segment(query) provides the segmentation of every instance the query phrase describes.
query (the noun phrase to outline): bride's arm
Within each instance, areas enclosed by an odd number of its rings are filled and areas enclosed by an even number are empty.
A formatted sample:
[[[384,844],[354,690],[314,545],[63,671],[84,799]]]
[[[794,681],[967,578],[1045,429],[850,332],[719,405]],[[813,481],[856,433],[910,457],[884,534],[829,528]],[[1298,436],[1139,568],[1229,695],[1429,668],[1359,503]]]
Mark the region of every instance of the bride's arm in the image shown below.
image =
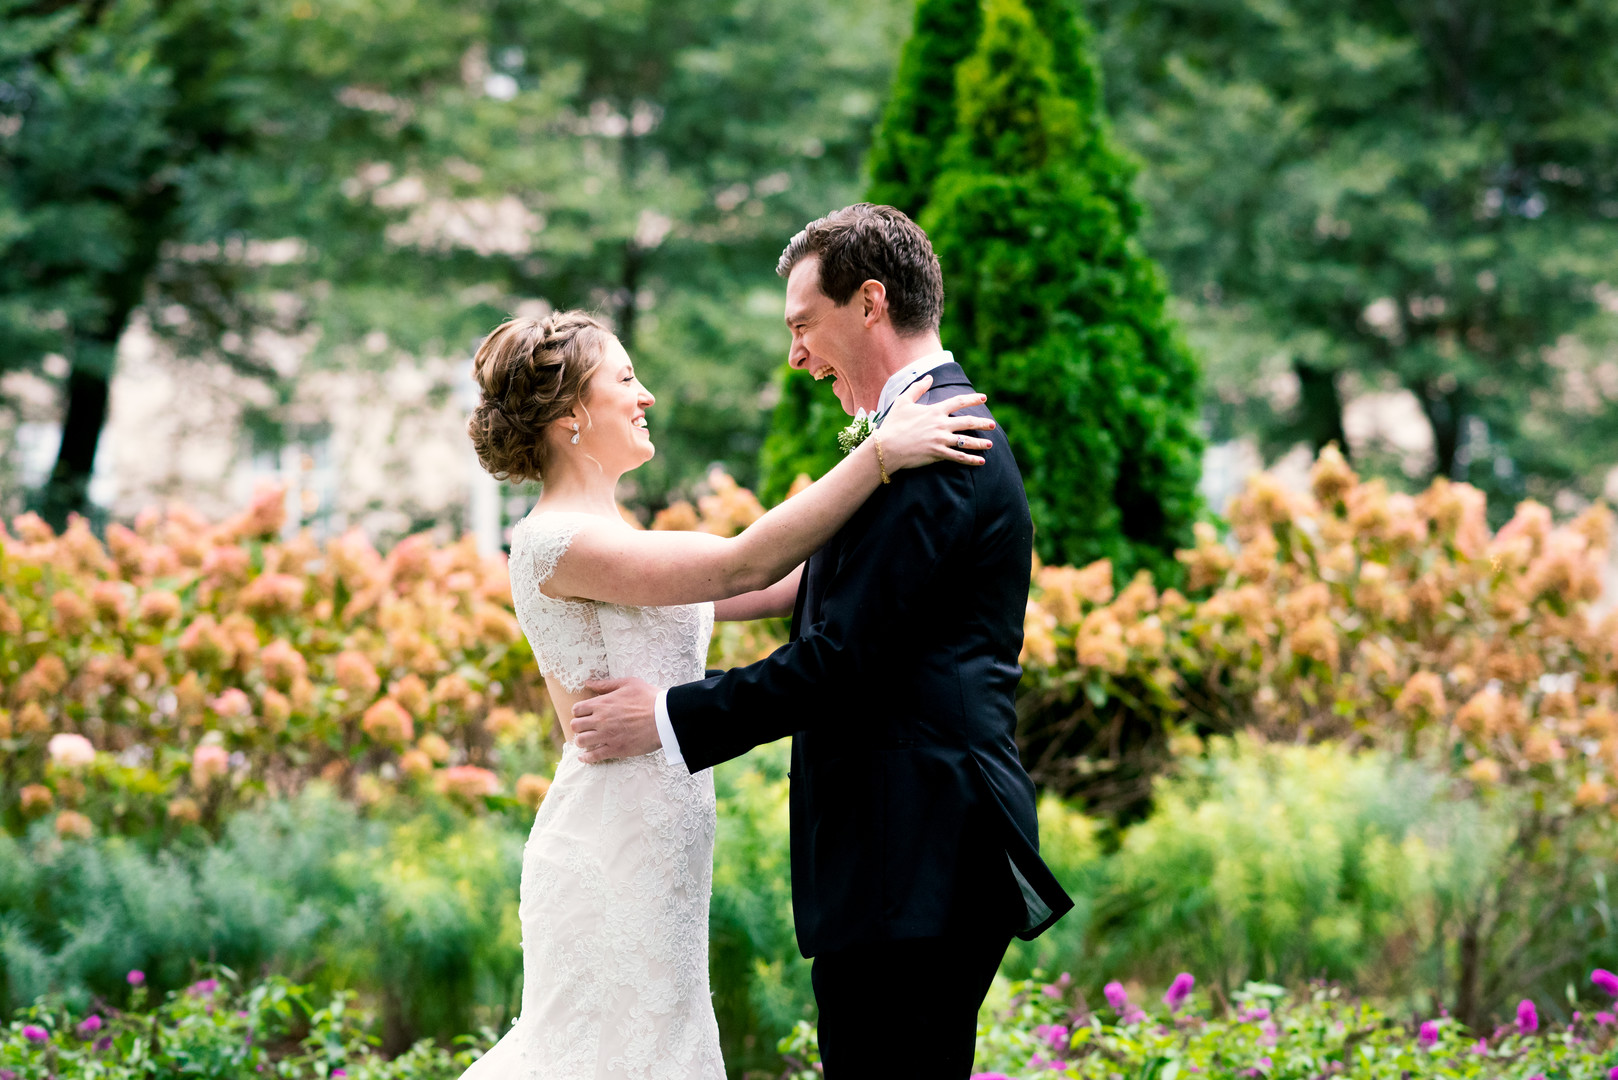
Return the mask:
[[[763,589],[739,595],[715,602],[715,620],[723,622],[737,622],[772,617],[786,617],[792,614],[803,570],[802,564],[775,584]]]
[[[932,382],[925,376],[904,393],[879,432],[866,440],[811,487],[769,511],[735,538],[724,538],[698,532],[639,532],[605,521],[581,529],[543,587],[546,594],[637,606],[660,606],[718,600],[769,587],[826,543],[880,484],[878,445],[890,472],[944,460],[979,466],[983,459],[965,451],[991,448],[990,441],[965,435],[964,450],[956,449],[957,433],[993,428],[990,418],[950,414],[984,402],[984,396],[974,393],[923,406],[914,403]]]

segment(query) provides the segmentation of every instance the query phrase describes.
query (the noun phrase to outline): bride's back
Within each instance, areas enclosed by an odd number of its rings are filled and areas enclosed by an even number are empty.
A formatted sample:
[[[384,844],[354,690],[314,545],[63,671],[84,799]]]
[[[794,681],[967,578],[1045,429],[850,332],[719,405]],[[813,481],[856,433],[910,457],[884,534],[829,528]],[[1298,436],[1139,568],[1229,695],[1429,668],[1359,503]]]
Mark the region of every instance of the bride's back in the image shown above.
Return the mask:
[[[515,612],[549,688],[566,739],[571,742],[571,705],[592,695],[584,686],[591,679],[638,678],[661,688],[702,679],[714,611],[710,603],[656,607],[638,607],[548,596],[542,589],[580,530],[602,519],[582,511],[537,511],[520,520],[513,529],[509,568]]]

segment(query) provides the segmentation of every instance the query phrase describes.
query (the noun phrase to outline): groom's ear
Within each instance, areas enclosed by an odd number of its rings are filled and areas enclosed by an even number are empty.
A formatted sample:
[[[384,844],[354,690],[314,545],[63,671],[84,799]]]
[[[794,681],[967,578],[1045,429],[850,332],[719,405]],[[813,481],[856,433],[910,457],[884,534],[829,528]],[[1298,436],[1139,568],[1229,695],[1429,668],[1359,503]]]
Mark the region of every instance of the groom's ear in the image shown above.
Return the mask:
[[[864,323],[867,328],[873,327],[887,312],[887,301],[885,285],[873,279],[867,279],[860,287],[859,292]]]

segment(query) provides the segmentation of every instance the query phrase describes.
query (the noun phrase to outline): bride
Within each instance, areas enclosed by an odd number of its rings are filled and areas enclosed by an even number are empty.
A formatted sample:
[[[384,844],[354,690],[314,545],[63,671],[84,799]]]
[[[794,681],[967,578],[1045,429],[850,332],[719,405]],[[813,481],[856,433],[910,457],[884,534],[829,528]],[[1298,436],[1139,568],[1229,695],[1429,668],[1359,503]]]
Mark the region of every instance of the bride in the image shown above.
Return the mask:
[[[510,571],[515,610],[545,679],[566,741],[560,765],[525,846],[519,908],[525,966],[521,1013],[511,1030],[464,1074],[463,1080],[724,1080],[708,980],[708,914],[716,817],[712,775],[667,764],[663,751],[599,765],[581,764],[567,719],[590,679],[633,677],[664,687],[702,678],[712,622],[790,614],[803,560],[826,543],[891,472],[946,460],[979,465],[991,442],[955,433],[992,427],[990,419],[950,414],[985,400],[974,393],[927,406],[916,403],[931,381],[924,376],[900,397],[879,430],[806,491],[770,511],[737,537],[635,530],[618,513],[615,490],[621,476],[654,456],[645,416],[655,399],[636,377],[631,359],[607,326],[580,311],[506,321],[484,340],[473,361],[482,397],[468,427],[482,465],[497,478],[543,481],[540,501],[512,532]]]

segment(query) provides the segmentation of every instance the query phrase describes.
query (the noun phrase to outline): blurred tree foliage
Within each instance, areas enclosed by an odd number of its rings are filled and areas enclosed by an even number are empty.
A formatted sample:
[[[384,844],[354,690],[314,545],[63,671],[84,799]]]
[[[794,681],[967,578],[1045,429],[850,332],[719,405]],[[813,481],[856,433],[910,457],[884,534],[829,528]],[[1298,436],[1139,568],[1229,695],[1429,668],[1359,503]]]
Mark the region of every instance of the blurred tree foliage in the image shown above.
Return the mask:
[[[1128,0],[1086,5],[1099,33],[1110,105],[1125,141],[1148,160],[1142,191],[1155,216],[1146,240],[1189,305],[1192,338],[1211,359],[1209,407],[1215,438],[1253,432],[1272,454],[1297,442],[1343,441],[1343,398],[1352,392],[1406,388],[1419,400],[1436,437],[1431,472],[1473,482],[1489,491],[1498,514],[1524,495],[1545,499],[1566,488],[1593,497],[1618,451],[1618,376],[1612,349],[1618,211],[1618,9],[1604,0],[1514,4],[1291,0]]]
[[[0,367],[42,370],[52,354],[66,358],[64,438],[52,479],[36,500],[57,523],[85,502],[118,342],[135,320],[180,340],[186,355],[213,357],[277,384],[292,376],[266,365],[252,340],[257,329],[321,328],[316,364],[394,363],[402,355],[458,355],[508,313],[542,304],[603,309],[615,319],[662,406],[652,417],[663,454],[637,477],[645,502],[701,477],[716,458],[750,479],[784,341],[773,258],[805,220],[850,199],[897,46],[901,4],[822,0],[786,7],[753,0],[649,6],[630,0],[529,4],[372,1],[333,7],[307,0],[115,0],[95,6],[0,0]]]
[[[1122,575],[1148,567],[1164,580],[1176,576],[1172,551],[1189,543],[1198,506],[1197,372],[1193,360],[1164,311],[1166,299],[1160,274],[1134,238],[1142,213],[1131,191],[1135,165],[1116,150],[1100,105],[1100,86],[1085,27],[1064,1],[929,0],[920,6],[873,158],[873,197],[895,199],[929,231],[944,268],[947,297],[943,335],[1012,435],[1029,493],[1039,553],[1044,559],[1079,563],[1109,557]],[[777,410],[777,434],[766,447],[765,499],[777,496],[797,470],[815,466],[831,411],[800,378],[790,383]],[[941,65],[953,63],[953,108],[947,128],[937,106]],[[977,30],[975,47],[963,51],[958,39]]]
[[[135,0],[73,5],[3,0],[0,14],[0,369],[35,369],[53,354],[66,359],[63,436],[55,467],[35,502],[58,524],[73,510],[84,510],[119,339],[139,314],[195,351],[272,380],[276,375],[248,346],[255,328],[280,320],[255,284],[284,278],[313,251],[342,254],[343,241],[375,236],[376,212],[338,196],[338,181],[380,145],[394,144],[398,136],[369,112],[342,104],[344,87],[362,84],[413,84],[454,63],[470,23],[445,8],[434,40],[409,44],[379,5],[314,22],[306,4]],[[292,240],[266,248],[260,240]]]
[[[483,31],[489,44],[463,58],[463,87],[418,110],[422,140],[373,176],[370,199],[402,209],[387,258],[396,270],[363,290],[335,289],[322,315],[341,343],[380,328],[409,353],[462,350],[526,300],[609,313],[659,403],[649,416],[659,456],[634,474],[630,501],[653,506],[701,480],[716,461],[751,483],[787,341],[781,325],[783,288],[773,266],[786,240],[808,220],[851,200],[902,30],[902,4],[825,0],[789,5],[743,0],[720,4],[683,0],[660,4],[568,1],[491,7]]]

